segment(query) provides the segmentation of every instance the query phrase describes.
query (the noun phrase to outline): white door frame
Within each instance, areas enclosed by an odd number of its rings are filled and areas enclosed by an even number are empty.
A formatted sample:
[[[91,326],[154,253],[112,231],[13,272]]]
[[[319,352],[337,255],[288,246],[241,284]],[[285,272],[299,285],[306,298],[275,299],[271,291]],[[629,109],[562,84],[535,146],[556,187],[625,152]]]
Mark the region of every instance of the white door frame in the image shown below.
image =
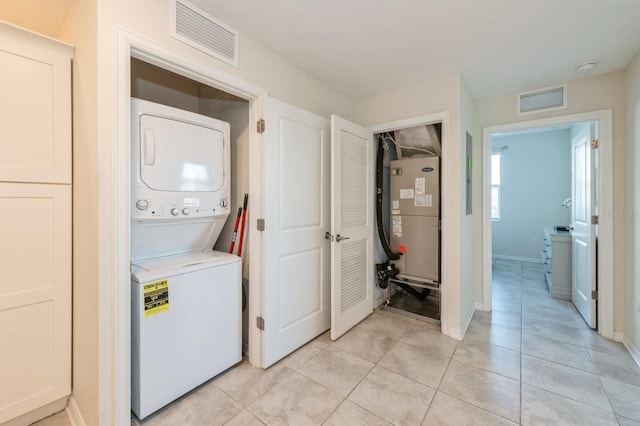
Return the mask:
[[[114,205],[114,213],[105,213],[99,219],[100,234],[104,234],[105,223],[113,223],[113,230],[105,237],[113,251],[113,262],[103,273],[112,277],[111,287],[99,289],[100,302],[99,365],[99,404],[102,420],[110,424],[129,424],[131,411],[130,400],[130,331],[131,327],[130,300],[130,91],[130,58],[134,57],[194,80],[233,94],[250,102],[250,123],[255,123],[260,115],[259,97],[266,95],[266,90],[227,72],[144,38],[120,27],[116,27],[114,102],[114,135],[113,164],[109,155],[99,157],[99,169],[110,170],[111,184],[100,183],[101,188],[113,187],[112,198],[105,205]],[[250,132],[250,167],[257,172],[250,174],[250,191],[252,195],[252,217],[261,217],[262,196],[260,179],[262,167],[260,146],[257,132]],[[251,310],[258,307],[254,302],[259,295],[255,290],[261,287],[261,256],[255,255],[250,258],[250,277],[253,281],[250,291],[249,319],[258,315]],[[249,226],[249,245],[252,253],[261,253],[261,240],[255,227]],[[253,341],[257,337],[250,331],[249,340],[253,360],[253,349],[261,346]],[[111,410],[114,406],[114,417],[109,421]]]
[[[448,284],[441,286],[441,333],[459,339],[459,329],[450,330],[448,312],[459,312],[460,300],[455,300],[448,295],[451,293],[455,294],[459,291],[452,292],[448,289],[454,286],[460,286],[459,282],[455,283],[450,281],[450,276],[456,276],[452,271],[451,259],[449,255],[449,248],[452,242],[451,233],[451,225],[446,218],[451,217],[452,209],[451,205],[453,200],[445,195],[450,193],[449,189],[450,183],[453,179],[452,170],[449,166],[449,131],[449,112],[446,111],[417,117],[374,125],[369,127],[375,134],[377,133],[397,130],[405,128],[442,122],[442,156],[445,160],[441,162],[441,192],[442,196],[441,204],[441,281]]]
[[[491,199],[490,194],[491,178],[490,171],[492,134],[590,121],[599,121],[599,172],[596,183],[599,196],[598,265],[598,333],[608,339],[614,339],[614,326],[613,285],[614,281],[613,268],[613,166],[613,114],[611,109],[588,112],[492,126],[483,128],[483,227],[483,257],[482,261],[483,291],[483,303],[482,310],[490,311],[492,295],[492,242]]]

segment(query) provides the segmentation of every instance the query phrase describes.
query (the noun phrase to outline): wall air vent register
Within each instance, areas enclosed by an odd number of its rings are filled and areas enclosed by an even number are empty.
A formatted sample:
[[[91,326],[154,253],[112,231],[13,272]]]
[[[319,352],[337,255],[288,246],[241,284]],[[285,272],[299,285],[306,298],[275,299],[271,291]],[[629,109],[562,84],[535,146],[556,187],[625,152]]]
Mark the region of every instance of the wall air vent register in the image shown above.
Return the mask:
[[[170,36],[216,58],[234,66],[238,68],[238,42],[239,36],[238,32],[185,0],[172,0]]]
[[[560,86],[552,87],[526,92],[519,93],[517,96],[518,115],[547,111],[566,108],[567,106],[567,85],[562,85]]]

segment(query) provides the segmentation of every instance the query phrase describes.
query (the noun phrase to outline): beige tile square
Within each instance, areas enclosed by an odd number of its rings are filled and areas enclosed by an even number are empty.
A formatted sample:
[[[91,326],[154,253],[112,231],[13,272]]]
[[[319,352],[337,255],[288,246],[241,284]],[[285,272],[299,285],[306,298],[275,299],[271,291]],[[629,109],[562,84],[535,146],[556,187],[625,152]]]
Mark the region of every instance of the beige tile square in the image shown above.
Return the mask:
[[[316,339],[306,344],[287,356],[283,360],[279,361],[277,365],[284,366],[298,371],[304,364],[328,346],[328,344]]]
[[[522,329],[523,333],[534,335],[580,346],[584,345],[580,330],[574,327],[567,326],[546,321],[534,318],[525,317],[522,321]]]
[[[523,354],[522,361],[522,382],[566,397],[603,410],[612,411],[607,397],[597,375],[548,361],[528,356]]]
[[[617,418],[620,426],[640,426],[640,422],[636,422],[636,421],[619,416]]]
[[[345,400],[327,420],[323,424],[323,426],[391,426],[391,424],[347,400]]]
[[[613,413],[608,411],[598,409],[586,404],[581,403],[547,391],[523,384],[522,389],[522,410],[521,423],[524,425],[538,425],[542,426],[553,425],[590,425],[595,426],[616,425],[617,421]]]
[[[514,303],[498,300],[492,299],[492,310],[494,311],[510,313],[516,314],[520,314],[522,311],[521,303]]]
[[[640,421],[640,387],[604,377],[601,377],[601,381],[608,396],[614,411],[616,414],[635,421]]]
[[[374,366],[371,362],[362,359],[355,356],[332,347],[327,347],[306,363],[299,370],[302,374],[333,391],[345,397],[346,397]]]
[[[518,423],[520,411],[520,382],[471,366],[466,365],[452,360],[438,390],[449,395],[465,401],[486,410]]]
[[[516,425],[518,424],[458,399],[450,396],[441,392],[437,392],[434,398],[423,422],[421,426],[483,426],[506,425]]]
[[[276,364],[265,370],[251,366],[246,359],[239,365],[230,370],[223,375],[215,379],[214,383],[243,407],[247,406],[264,394],[277,384],[292,374],[293,370],[280,363]]]
[[[590,348],[598,350],[600,352],[604,352],[627,356],[629,353],[622,343],[616,342],[605,338],[601,336],[594,330],[579,330],[580,335],[585,345]]]
[[[587,350],[583,344],[579,346],[524,333],[523,337],[522,352],[536,357],[593,373],[596,372],[595,367]]]
[[[394,345],[395,339],[389,337],[374,331],[356,327],[352,329],[333,343],[334,347],[354,355],[358,357],[374,363],[380,360],[385,353]]]
[[[520,351],[521,345],[521,332],[519,331],[496,326],[485,326],[472,321],[462,341],[476,341],[488,343],[508,349]]]
[[[391,423],[398,425],[405,425],[420,424],[435,393],[433,389],[381,367],[375,367],[349,396],[348,400]]]
[[[497,326],[514,330],[520,331],[522,326],[520,314],[514,314],[496,311],[487,312],[485,311],[475,311],[472,321],[485,326]]]
[[[342,401],[342,397],[309,379],[295,371],[246,408],[266,425],[303,425],[320,424],[327,419]]]
[[[413,324],[406,320],[374,312],[374,313],[357,325],[357,327],[377,332],[393,339],[397,339]]]
[[[243,408],[211,382],[201,387],[170,404],[161,410],[141,421],[140,424],[144,426],[201,425],[201,424],[214,425],[222,425],[226,422],[234,417],[241,412]]]
[[[591,356],[600,375],[612,378],[636,386],[640,386],[640,368],[629,354],[619,354],[604,352],[597,350],[590,350]]]
[[[520,380],[520,353],[484,342],[478,342],[470,340],[459,344],[453,356],[453,360],[517,380]]]
[[[499,300],[500,301],[511,303],[518,304],[522,302],[522,298],[520,292],[521,291],[515,292],[501,291],[493,289],[492,294],[492,299],[495,301]]]
[[[437,388],[447,367],[449,362],[449,358],[444,358],[430,354],[423,349],[418,347],[405,344],[401,342],[397,342],[378,363],[379,366],[383,367],[433,388]]]
[[[561,310],[555,307],[549,307],[527,304],[523,304],[522,309],[523,318],[532,318],[576,328],[580,328],[580,327],[570,312],[566,310]]]
[[[450,358],[453,354],[457,345],[458,341],[444,335],[439,331],[417,326],[411,326],[399,340],[400,342],[423,349],[427,354],[444,358]]]
[[[232,419],[226,423],[225,422],[225,426],[260,426],[265,425],[254,416],[250,412],[245,409]]]

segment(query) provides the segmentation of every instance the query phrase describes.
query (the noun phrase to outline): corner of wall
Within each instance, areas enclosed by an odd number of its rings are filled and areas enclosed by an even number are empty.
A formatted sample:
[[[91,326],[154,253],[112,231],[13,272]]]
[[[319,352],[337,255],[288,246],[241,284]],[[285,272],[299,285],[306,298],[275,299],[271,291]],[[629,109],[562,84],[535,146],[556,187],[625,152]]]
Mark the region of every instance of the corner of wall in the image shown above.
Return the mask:
[[[626,86],[627,132],[626,205],[629,210],[627,216],[626,248],[627,252],[625,261],[626,269],[626,289],[625,294],[626,308],[624,337],[623,342],[636,361],[640,365],[640,305],[640,223],[638,223],[638,217],[640,210],[639,180],[640,174],[636,165],[640,159],[640,51],[628,67],[626,75]]]
[[[68,405],[65,410],[70,420],[71,426],[85,426],[86,424],[75,399],[72,395],[69,399]]]

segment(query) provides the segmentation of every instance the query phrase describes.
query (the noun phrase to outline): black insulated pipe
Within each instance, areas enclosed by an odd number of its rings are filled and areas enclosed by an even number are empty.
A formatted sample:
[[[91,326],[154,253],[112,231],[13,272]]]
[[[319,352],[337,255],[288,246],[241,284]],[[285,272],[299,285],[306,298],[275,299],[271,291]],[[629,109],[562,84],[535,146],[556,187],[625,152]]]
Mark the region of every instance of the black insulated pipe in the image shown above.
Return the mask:
[[[377,189],[376,210],[377,227],[380,240],[383,248],[387,256],[390,260],[396,260],[400,259],[401,253],[397,252],[394,252],[389,243],[384,228],[383,217],[383,200],[384,188],[383,181],[384,139],[381,135],[378,135],[378,148],[376,160],[376,185]]]

